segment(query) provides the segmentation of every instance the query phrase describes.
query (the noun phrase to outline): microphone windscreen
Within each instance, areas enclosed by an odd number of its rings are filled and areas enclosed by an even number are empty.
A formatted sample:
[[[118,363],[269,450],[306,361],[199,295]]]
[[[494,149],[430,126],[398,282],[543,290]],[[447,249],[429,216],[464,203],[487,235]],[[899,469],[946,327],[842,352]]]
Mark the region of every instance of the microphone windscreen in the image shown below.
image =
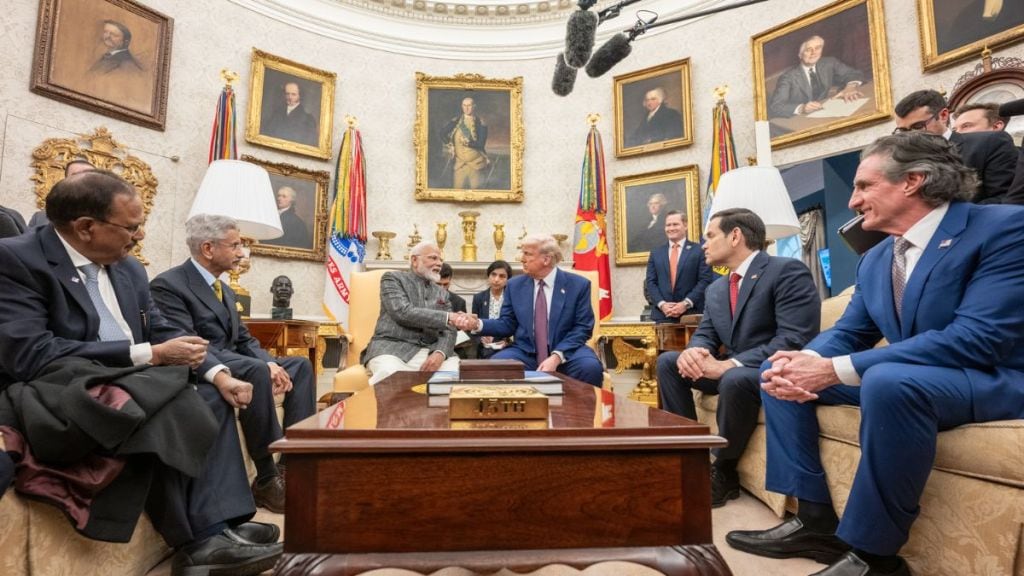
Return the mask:
[[[1024,115],[1024,98],[1003,103],[1000,107],[998,111],[999,116],[1004,117],[1010,117]]]
[[[563,54],[560,52],[556,58],[556,64],[552,84],[552,89],[555,94],[561,96],[567,96],[573,89],[577,74],[577,69],[569,66],[566,63]]]
[[[564,58],[566,63],[573,68],[582,68],[589,59],[594,45],[596,32],[598,24],[598,15],[592,12],[577,10],[569,17],[566,30]]]
[[[628,37],[621,33],[617,33],[598,49],[594,53],[586,67],[586,71],[587,75],[593,78],[599,77],[608,71],[616,64],[628,56],[631,51],[630,41]]]

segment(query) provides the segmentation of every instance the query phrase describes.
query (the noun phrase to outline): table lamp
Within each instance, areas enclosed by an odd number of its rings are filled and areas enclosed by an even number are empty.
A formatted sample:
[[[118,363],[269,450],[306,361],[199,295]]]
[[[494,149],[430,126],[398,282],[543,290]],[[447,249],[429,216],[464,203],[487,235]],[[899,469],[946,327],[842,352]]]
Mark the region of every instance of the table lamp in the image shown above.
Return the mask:
[[[745,208],[751,210],[761,218],[766,228],[766,237],[770,241],[800,233],[800,223],[779,170],[772,166],[748,166],[730,170],[721,175],[711,206],[711,215],[728,208]]]
[[[268,172],[260,166],[244,161],[226,159],[210,162],[188,215],[189,219],[196,214],[208,214],[232,217],[237,221],[247,260],[249,256],[249,247],[253,241],[264,240],[280,237],[283,233],[274,193]],[[251,300],[250,292],[239,284],[239,277],[244,270],[235,269],[229,272],[230,284],[243,306],[243,316],[248,316]]]

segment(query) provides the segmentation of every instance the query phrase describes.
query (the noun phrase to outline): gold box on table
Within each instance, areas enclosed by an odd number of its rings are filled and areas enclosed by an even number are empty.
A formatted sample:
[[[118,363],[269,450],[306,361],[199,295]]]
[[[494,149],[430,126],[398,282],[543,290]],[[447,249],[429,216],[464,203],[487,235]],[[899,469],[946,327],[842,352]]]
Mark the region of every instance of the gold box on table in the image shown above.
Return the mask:
[[[513,386],[457,385],[452,387],[449,397],[449,420],[496,420],[514,419],[519,420],[548,419],[548,397],[541,393],[531,386]]]

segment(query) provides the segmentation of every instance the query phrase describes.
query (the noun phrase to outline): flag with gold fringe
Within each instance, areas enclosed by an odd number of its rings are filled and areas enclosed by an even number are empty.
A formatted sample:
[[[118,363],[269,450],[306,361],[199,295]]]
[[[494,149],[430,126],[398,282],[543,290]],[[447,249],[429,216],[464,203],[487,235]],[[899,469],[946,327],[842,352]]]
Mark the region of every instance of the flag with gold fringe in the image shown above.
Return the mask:
[[[329,215],[329,226],[323,308],[328,317],[346,327],[348,323],[350,294],[349,287],[351,272],[361,270],[365,255],[365,246],[367,238],[365,166],[360,133],[355,127],[354,119],[349,119],[349,127],[344,135],[337,160],[331,209]]]
[[[211,136],[208,163],[212,163],[214,160],[229,159],[238,159],[235,131],[236,127],[235,98],[232,87],[229,82],[224,87],[219,98]]]
[[[703,202],[703,219],[705,227],[710,217],[710,211],[715,192],[721,175],[730,170],[737,167],[735,148],[733,140],[731,120],[728,106],[724,100],[725,88],[717,88],[716,93],[718,100],[713,111],[713,138],[712,155],[707,190]]]
[[[596,320],[608,320],[612,314],[612,300],[609,255],[606,231],[606,182],[602,139],[596,127],[592,124],[587,140],[582,169],[580,191],[574,231],[574,268],[578,270],[597,270],[599,278],[600,302],[599,311],[601,317]]]

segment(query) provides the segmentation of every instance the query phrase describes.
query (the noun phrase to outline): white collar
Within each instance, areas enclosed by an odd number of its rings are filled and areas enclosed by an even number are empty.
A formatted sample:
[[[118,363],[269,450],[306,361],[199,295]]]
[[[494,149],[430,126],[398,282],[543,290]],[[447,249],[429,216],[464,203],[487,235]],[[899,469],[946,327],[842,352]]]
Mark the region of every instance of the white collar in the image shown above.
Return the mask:
[[[58,230],[57,235],[69,256],[72,262],[73,266],[77,269],[90,264],[96,264],[78,251],[69,243],[66,240]],[[102,269],[104,267],[100,265]]]
[[[906,240],[913,246],[922,250],[926,247],[937,230],[949,207],[949,203],[945,203],[935,208],[920,219],[906,231],[902,237]]]
[[[752,252],[736,269],[730,272],[739,274],[741,278],[745,277],[746,273],[750,266],[753,260],[760,252],[760,250]]]

